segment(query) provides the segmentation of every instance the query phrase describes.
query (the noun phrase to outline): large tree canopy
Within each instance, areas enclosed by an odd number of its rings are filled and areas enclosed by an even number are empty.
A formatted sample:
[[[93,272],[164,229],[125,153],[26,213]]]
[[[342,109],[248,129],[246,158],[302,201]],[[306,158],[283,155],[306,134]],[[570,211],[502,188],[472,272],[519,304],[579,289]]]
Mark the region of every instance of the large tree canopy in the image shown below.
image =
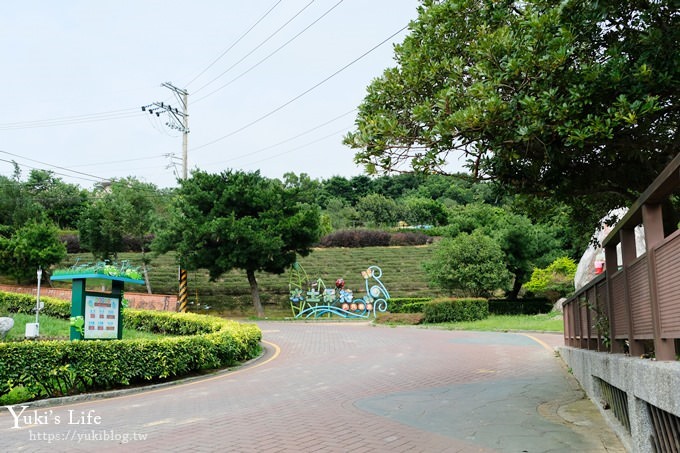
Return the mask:
[[[371,172],[445,172],[453,156],[464,156],[474,177],[493,179],[521,193],[554,197],[565,201],[588,200],[587,206],[599,212],[617,204],[627,204],[645,188],[679,149],[680,15],[673,0],[530,1],[466,0],[423,0],[418,19],[410,24],[410,34],[395,50],[397,65],[372,82],[357,115],[356,129],[345,137],[345,143],[357,150],[355,159]]]
[[[281,182],[262,177],[259,173],[227,172],[213,175],[196,170],[189,179],[183,180],[175,198],[169,225],[157,238],[155,245],[159,251],[176,250],[181,264],[188,269],[207,268],[213,281],[232,269],[244,269],[250,284],[255,308],[259,316],[263,316],[255,272],[261,271],[281,274],[296,261],[296,253],[304,256],[309,254],[311,246],[318,238],[320,217],[319,208],[298,201],[301,194],[296,188],[286,188]]]

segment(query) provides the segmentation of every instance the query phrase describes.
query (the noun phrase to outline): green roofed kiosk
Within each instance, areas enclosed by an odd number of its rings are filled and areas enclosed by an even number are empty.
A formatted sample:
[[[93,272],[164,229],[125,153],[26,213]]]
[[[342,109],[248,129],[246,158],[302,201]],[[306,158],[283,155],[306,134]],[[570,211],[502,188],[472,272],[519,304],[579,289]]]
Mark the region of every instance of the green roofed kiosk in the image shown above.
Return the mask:
[[[122,326],[121,305],[123,297],[124,282],[144,285],[144,281],[132,278],[95,273],[70,273],[66,272],[51,276],[52,281],[72,280],[72,294],[70,340],[122,339]],[[86,290],[86,279],[111,280],[111,293],[90,291]]]

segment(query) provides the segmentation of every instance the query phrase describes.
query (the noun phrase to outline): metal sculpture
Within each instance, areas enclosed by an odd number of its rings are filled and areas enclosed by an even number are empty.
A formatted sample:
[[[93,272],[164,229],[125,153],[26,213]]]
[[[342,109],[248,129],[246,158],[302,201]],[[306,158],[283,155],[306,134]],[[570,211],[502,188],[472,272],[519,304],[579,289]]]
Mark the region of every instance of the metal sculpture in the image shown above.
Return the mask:
[[[378,312],[386,312],[390,295],[381,280],[382,270],[377,266],[369,266],[366,270],[361,272],[365,285],[366,295],[358,299],[354,297],[353,291],[345,287],[345,280],[337,279],[333,288],[327,288],[321,277],[311,283],[304,269],[298,262],[292,266],[289,283],[291,308],[294,318],[315,318],[334,315],[346,318],[364,318],[375,317]]]

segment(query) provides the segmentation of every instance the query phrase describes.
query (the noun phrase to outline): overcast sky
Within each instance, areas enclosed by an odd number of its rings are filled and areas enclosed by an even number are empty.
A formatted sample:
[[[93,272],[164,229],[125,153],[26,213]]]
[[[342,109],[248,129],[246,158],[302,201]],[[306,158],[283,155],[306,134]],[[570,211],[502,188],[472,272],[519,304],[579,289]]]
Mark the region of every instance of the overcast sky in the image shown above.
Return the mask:
[[[163,125],[169,119],[141,112],[141,106],[161,102],[181,107],[170,90],[160,86],[165,81],[189,92],[188,168],[217,172],[227,169],[259,171],[265,176],[279,179],[288,171],[323,179],[336,175],[350,177],[364,172],[353,163],[354,151],[340,144],[344,134],[351,129],[368,83],[394,64],[393,43],[403,42],[407,29],[389,38],[417,17],[418,0],[209,0],[184,1],[128,0],[106,1],[84,0],[24,0],[4,3],[0,21],[3,100],[0,112],[0,175],[12,175],[12,159],[21,165],[24,179],[32,168],[48,169],[67,182],[89,188],[101,178],[133,176],[161,187],[175,187],[177,174],[181,174],[182,134]]]

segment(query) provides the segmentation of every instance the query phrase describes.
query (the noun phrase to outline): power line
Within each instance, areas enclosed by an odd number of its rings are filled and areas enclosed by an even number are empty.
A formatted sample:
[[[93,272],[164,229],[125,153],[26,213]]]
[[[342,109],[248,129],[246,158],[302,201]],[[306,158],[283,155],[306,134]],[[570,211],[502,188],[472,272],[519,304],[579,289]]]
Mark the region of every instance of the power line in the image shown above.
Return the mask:
[[[228,162],[246,157],[249,157],[254,155],[276,147],[289,142],[306,135],[317,130],[342,118],[358,110],[355,108],[321,124],[320,124],[294,136],[279,142],[251,152],[237,156],[235,156],[231,159],[224,161],[213,162],[210,164],[215,164],[219,163]]]
[[[71,116],[59,117],[49,119],[4,123],[0,123],[0,130],[12,130],[60,126],[92,122],[131,118],[139,115],[137,108],[123,109],[104,112]]]
[[[361,55],[316,84],[268,113],[223,136],[191,149],[194,151],[207,147],[232,136],[256,124],[281,110],[302,97],[309,93],[357,62],[387,42],[403,31],[408,28],[408,24],[403,27]]]
[[[86,176],[93,178],[97,178],[99,180],[104,181],[108,181],[108,178],[104,178],[94,175],[86,173],[73,170],[63,167],[43,162],[28,158],[15,154],[2,150],[0,152],[11,156],[16,157],[40,164],[59,169]],[[65,176],[71,176],[69,175],[62,175]],[[10,160],[5,162],[11,162]]]
[[[271,156],[242,165],[246,167],[255,164],[270,160],[274,158],[282,156],[307,147],[320,142],[328,139],[332,137],[336,137],[341,132],[349,130],[353,126],[351,125],[342,128],[322,137],[307,143],[291,149],[275,154]]]
[[[24,164],[18,163],[12,160],[0,159],[0,161],[5,162],[35,170],[40,170],[47,171],[53,174],[66,177],[85,180],[91,182],[103,182],[107,180],[95,180],[87,178],[79,177],[56,172],[42,168],[35,167]]]
[[[288,25],[316,0],[312,0],[281,26],[261,42],[254,48],[244,56],[233,64],[228,68],[216,77],[211,80],[199,88],[194,91],[194,95],[199,92],[223,76],[253,53],[263,45],[271,39]]]
[[[203,70],[197,75],[188,82],[185,86],[189,87],[188,86],[195,81],[215,64],[244,38],[263,20],[283,1],[279,0],[244,33],[230,46],[224,51]]]
[[[97,163],[86,164],[74,165],[70,166],[73,168],[82,167],[99,166],[115,164],[122,163],[127,163],[136,161],[156,159],[162,157],[167,157],[166,153],[152,156],[136,158],[132,159],[127,159],[114,161],[110,161]]]
[[[345,0],[340,0],[334,5],[302,30],[276,49],[252,66],[225,84],[205,95],[195,100],[194,104],[212,95],[228,86],[248,73],[273,56],[309,29],[327,15]]]

